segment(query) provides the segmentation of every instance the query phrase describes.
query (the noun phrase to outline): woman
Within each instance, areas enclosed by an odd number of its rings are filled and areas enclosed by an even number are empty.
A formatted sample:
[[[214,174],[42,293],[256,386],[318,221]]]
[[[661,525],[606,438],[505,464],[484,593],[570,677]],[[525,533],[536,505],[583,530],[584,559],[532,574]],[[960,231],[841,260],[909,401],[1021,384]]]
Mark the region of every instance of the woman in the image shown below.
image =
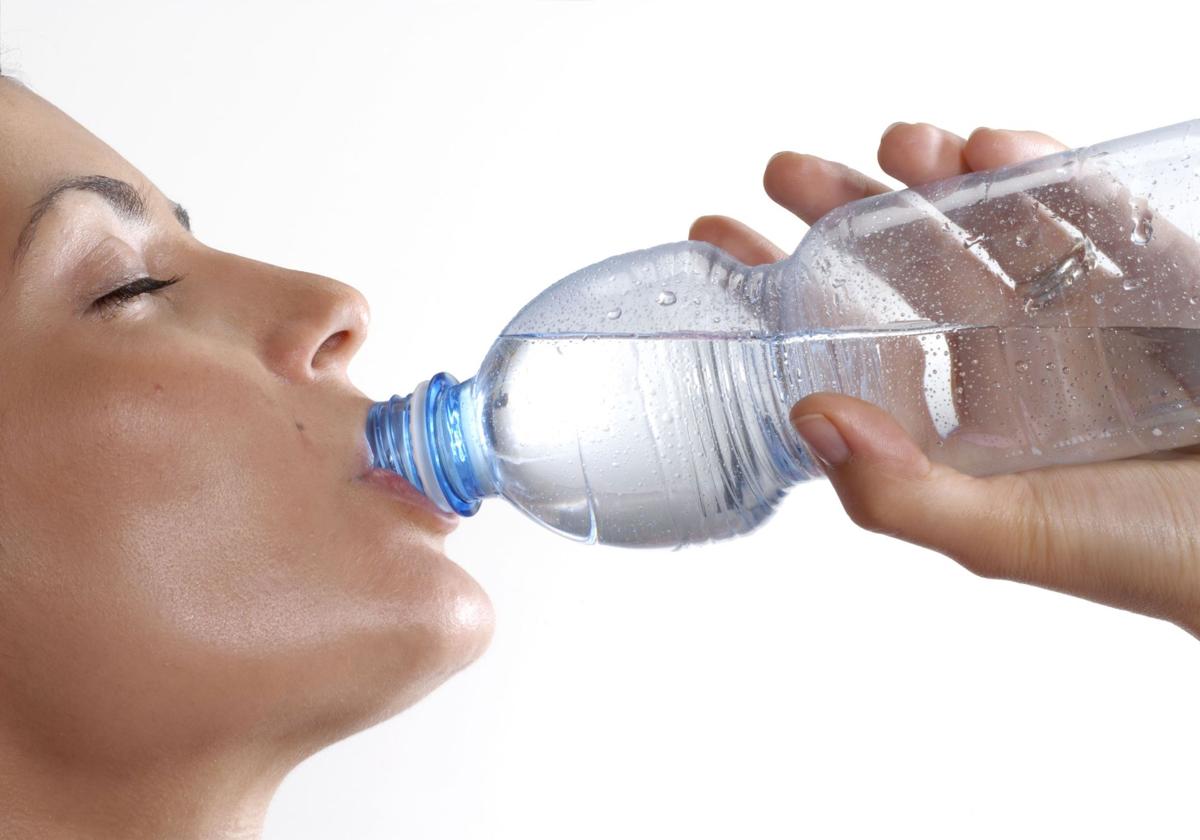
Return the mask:
[[[476,582],[441,553],[452,522],[418,497],[397,497],[362,479],[370,461],[363,431],[369,400],[348,383],[345,368],[365,337],[369,309],[359,292],[331,279],[282,269],[206,248],[189,233],[187,214],[112,150],[30,90],[0,79],[0,192],[3,246],[0,316],[4,360],[0,463],[0,837],[254,837],[275,786],[297,762],[323,746],[397,713],[477,657],[488,643],[492,621],[489,601]]]
[[[347,382],[346,365],[365,337],[368,309],[361,295],[344,284],[210,249],[190,235],[187,214],[116,153],[48,103],[11,79],[0,79],[0,236],[10,256],[0,261],[0,337],[4,366],[0,440],[0,837],[256,837],[272,793],[290,769],[321,747],[397,713],[479,656],[491,638],[491,605],[477,584],[442,554],[443,537],[454,524],[416,494],[396,496],[363,479],[369,462],[363,431],[369,400]],[[1195,463],[1142,460],[975,480],[929,463],[886,414],[852,398],[815,394],[796,406],[799,424],[829,461],[831,478],[857,523],[946,551],[977,572],[1023,578],[1195,625],[1195,556],[1152,541],[1168,538],[1190,551],[1196,524],[1180,510],[1197,484]],[[890,129],[879,148],[883,169],[910,183],[1052,151],[1059,146],[1041,135],[982,131],[966,142],[928,125]],[[765,176],[769,194],[808,222],[842,201],[885,189],[844,167],[789,153],[772,159]],[[1124,531],[1104,517],[1128,499],[1093,491],[1092,483],[1110,480],[1165,501],[1155,531]],[[783,253],[732,219],[705,217],[692,231],[751,263],[778,259]]]

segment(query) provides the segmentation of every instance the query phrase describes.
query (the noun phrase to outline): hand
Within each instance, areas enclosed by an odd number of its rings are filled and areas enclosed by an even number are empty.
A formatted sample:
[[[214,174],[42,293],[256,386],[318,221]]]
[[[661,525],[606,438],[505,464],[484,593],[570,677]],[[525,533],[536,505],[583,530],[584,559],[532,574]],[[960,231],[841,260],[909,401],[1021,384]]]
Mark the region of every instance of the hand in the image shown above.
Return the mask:
[[[985,477],[971,476],[929,459],[901,424],[883,409],[855,397],[815,392],[796,403],[790,417],[808,444],[819,455],[846,511],[857,525],[944,553],[978,575],[1026,582],[1169,620],[1200,638],[1200,469],[1200,446],[1098,463],[1050,467]],[[877,160],[885,172],[909,187],[974,170],[990,169],[1064,150],[1064,144],[1037,132],[978,129],[965,139],[930,124],[891,125],[880,141]],[[767,195],[808,224],[845,202],[890,190],[887,186],[841,164],[787,151],[771,157],[763,177]],[[778,261],[787,255],[755,231],[728,217],[706,215],[693,223],[689,237],[713,243],[749,265]]]

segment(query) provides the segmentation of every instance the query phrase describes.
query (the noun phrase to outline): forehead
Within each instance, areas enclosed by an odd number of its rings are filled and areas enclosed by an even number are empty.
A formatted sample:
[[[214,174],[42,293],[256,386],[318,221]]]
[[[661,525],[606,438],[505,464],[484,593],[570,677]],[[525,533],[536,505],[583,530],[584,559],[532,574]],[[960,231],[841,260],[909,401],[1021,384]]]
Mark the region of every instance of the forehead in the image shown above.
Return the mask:
[[[28,216],[29,208],[52,186],[66,178],[82,174],[100,174],[127,181],[142,189],[149,186],[144,177],[117,153],[64,113],[35,93],[10,79],[0,77],[0,253],[11,249]],[[0,268],[6,261],[0,259]]]

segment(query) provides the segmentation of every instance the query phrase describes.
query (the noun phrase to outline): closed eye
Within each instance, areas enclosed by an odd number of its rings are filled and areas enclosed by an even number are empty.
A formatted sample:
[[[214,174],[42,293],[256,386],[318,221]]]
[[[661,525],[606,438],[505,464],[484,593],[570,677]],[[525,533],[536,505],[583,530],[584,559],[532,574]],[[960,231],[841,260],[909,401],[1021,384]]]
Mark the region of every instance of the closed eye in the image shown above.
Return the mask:
[[[180,276],[175,276],[167,280],[161,280],[150,277],[140,277],[107,293],[92,303],[92,309],[103,314],[109,314],[127,304],[133,299],[143,294],[150,293],[174,284],[184,279]]]

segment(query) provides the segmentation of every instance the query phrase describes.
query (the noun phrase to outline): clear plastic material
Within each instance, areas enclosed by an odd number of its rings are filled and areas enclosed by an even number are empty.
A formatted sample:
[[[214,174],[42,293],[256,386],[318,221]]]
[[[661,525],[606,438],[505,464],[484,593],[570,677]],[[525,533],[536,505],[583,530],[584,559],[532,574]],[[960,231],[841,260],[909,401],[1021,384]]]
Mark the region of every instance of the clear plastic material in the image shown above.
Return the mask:
[[[625,546],[680,546],[745,533],[768,517],[789,487],[821,472],[787,419],[789,408],[808,392],[836,391],[865,399],[891,412],[932,458],[976,475],[1123,457],[1200,442],[1200,120],[1011,166],[864,199],[838,208],[815,223],[792,256],[773,265],[747,267],[708,243],[680,242],[614,257],[569,275],[530,302],[502,332],[474,378],[460,384],[439,374],[437,393],[415,417],[407,397],[376,405],[367,427],[378,465],[398,470],[419,487],[437,481],[443,507],[470,514],[483,496],[501,495],[549,528],[575,539]],[[414,449],[408,430],[423,422],[428,443]]]

